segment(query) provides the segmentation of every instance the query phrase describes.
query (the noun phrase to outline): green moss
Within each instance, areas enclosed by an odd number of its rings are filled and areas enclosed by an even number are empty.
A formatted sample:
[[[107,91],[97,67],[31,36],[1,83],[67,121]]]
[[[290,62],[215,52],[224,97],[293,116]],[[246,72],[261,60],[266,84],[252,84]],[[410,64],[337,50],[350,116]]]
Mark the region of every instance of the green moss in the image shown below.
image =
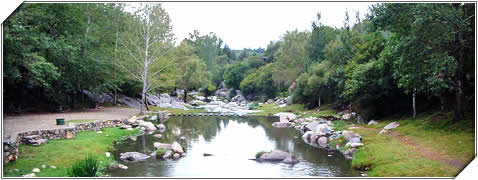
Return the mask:
[[[35,174],[39,177],[64,177],[68,176],[68,169],[75,163],[84,159],[89,154],[97,157],[99,169],[101,173],[110,163],[114,162],[114,158],[111,156],[106,158],[105,153],[112,150],[114,142],[130,136],[140,134],[139,130],[128,131],[117,128],[104,128],[102,134],[99,134],[94,131],[89,131],[76,133],[75,138],[71,139],[50,140],[49,143],[36,147],[28,145],[19,145],[19,156],[17,161],[6,163],[4,167],[3,175],[7,177],[17,177],[22,175],[31,173],[33,168],[39,168],[43,164],[47,166],[46,170],[41,168],[41,172]],[[48,168],[51,166],[56,166],[56,169]],[[14,169],[20,169],[17,173]]]

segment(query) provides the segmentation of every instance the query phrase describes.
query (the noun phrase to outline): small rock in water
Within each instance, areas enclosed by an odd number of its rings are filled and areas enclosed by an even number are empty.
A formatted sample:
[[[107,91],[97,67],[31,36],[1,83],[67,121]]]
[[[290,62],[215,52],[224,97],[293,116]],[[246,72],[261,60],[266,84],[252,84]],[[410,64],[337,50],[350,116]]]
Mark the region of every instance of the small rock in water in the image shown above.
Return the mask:
[[[185,140],[187,138],[183,136],[179,138],[182,140]]]
[[[46,168],[46,165],[41,165],[41,168]]]
[[[39,173],[40,171],[40,169],[39,168],[35,168],[31,171],[35,173]]]
[[[55,169],[56,169],[56,166],[50,166],[50,168]]]
[[[19,169],[14,169],[15,172],[19,172]]]
[[[107,152],[105,153],[106,157],[110,157],[111,153],[110,155],[110,152]]]
[[[173,156],[174,159],[177,159],[181,157],[182,156],[178,153],[175,153]]]
[[[121,169],[125,169],[124,170],[128,169],[128,167],[124,165],[121,164],[117,166]]]
[[[96,132],[99,134],[100,134],[104,133],[101,131]]]
[[[156,138],[161,138],[163,136],[160,134],[156,134],[152,136]]]

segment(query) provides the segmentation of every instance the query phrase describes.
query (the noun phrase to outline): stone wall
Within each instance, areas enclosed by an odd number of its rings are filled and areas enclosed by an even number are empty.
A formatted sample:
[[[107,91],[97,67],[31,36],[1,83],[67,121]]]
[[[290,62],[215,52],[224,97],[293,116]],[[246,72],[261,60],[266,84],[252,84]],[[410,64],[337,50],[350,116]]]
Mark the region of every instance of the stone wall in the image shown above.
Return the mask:
[[[89,131],[96,131],[100,130],[105,127],[115,127],[123,125],[127,120],[102,120],[98,121],[83,123],[73,123],[69,124],[69,127],[65,127],[61,128],[53,129],[38,130],[23,132],[18,134],[16,141],[11,141],[3,142],[3,163],[5,163],[16,160],[18,156],[18,144],[28,144],[29,140],[48,139],[48,140],[55,139],[70,139],[74,138],[76,132]]]

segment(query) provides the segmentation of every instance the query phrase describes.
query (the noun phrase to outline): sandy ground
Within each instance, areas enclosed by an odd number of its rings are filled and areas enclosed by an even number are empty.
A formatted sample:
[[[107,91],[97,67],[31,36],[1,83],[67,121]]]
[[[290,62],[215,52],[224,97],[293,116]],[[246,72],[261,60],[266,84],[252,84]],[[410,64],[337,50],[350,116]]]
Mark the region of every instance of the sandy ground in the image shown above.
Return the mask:
[[[2,120],[3,126],[3,137],[4,141],[10,139],[14,139],[18,133],[27,131],[43,129],[53,129],[61,127],[67,127],[67,125],[56,125],[56,118],[64,118],[66,122],[67,120],[90,119],[110,120],[119,119],[123,119],[128,118],[139,113],[139,109],[130,108],[108,107],[107,108],[95,109],[91,109],[80,112],[51,113],[45,113],[25,114],[12,116],[8,116],[4,115]]]

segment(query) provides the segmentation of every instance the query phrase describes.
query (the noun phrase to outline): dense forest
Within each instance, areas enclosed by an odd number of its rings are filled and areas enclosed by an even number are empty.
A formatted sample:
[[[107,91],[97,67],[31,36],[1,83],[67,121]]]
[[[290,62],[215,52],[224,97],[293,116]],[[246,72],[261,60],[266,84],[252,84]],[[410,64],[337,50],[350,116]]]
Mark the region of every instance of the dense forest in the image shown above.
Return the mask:
[[[191,32],[190,37],[175,43],[169,16],[159,3],[142,5],[131,12],[125,10],[125,4],[62,4],[23,4],[4,22],[3,77],[4,112],[17,112],[38,109],[52,111],[61,104],[73,109],[83,105],[80,96],[82,89],[99,93],[110,92],[144,99],[146,93],[172,92],[176,89],[197,90],[210,94],[224,84],[228,87],[241,90],[247,99],[253,101],[266,101],[273,98],[291,96],[294,103],[300,103],[312,108],[328,103],[340,108],[358,108],[366,119],[393,113],[408,113],[413,114],[433,107],[445,112],[454,110],[455,120],[461,120],[465,111],[474,111],[475,51],[475,13],[474,4],[452,4],[448,3],[412,4],[406,3],[373,5],[364,20],[356,11],[357,22],[349,22],[349,13],[345,12],[344,27],[336,28],[324,25],[320,21],[327,16],[319,12],[309,31],[287,31],[280,39],[271,41],[266,48],[233,50],[219,37],[213,33],[202,35],[197,31]]]

